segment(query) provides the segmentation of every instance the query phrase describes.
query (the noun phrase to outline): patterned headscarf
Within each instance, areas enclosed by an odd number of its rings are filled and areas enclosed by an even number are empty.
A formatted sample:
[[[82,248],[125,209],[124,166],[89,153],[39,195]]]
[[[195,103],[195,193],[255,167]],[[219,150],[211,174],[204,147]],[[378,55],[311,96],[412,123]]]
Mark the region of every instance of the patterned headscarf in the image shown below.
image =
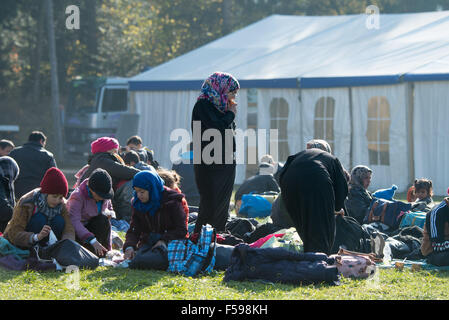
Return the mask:
[[[15,203],[14,182],[17,178],[20,172],[19,167],[14,159],[8,156],[2,156],[0,159],[0,180],[4,183],[8,185],[9,192],[6,196],[10,205],[14,207]]]
[[[206,79],[203,84],[201,89],[201,93],[198,99],[205,99],[210,101],[219,110],[223,112],[227,111],[228,107],[227,105],[228,101],[227,94],[236,91],[241,88],[239,82],[231,75],[227,73],[220,72],[216,72]]]
[[[307,149],[310,149],[315,148],[320,149],[329,153],[332,153],[331,147],[327,141],[319,139],[313,139],[308,142],[307,143]]]
[[[351,172],[351,177],[350,184],[359,186],[363,188],[364,188],[363,183],[363,181],[372,171],[369,167],[361,165],[354,167]]]

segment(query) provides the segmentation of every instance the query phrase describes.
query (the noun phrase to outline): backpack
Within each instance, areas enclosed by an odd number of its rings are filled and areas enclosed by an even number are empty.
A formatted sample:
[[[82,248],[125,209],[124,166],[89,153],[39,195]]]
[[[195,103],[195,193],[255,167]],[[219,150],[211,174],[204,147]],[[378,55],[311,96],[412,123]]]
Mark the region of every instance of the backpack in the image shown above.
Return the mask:
[[[420,211],[413,212],[409,211],[410,212],[405,212],[404,216],[402,217],[401,222],[399,227],[401,228],[413,226],[417,226],[424,229],[424,225],[426,220],[426,215],[428,215],[424,212]]]
[[[364,223],[380,222],[394,229],[398,229],[404,212],[411,210],[411,204],[395,200],[378,199],[374,198],[371,203],[367,214],[364,219]]]
[[[347,278],[366,279],[373,276],[377,270],[376,265],[376,261],[381,261],[375,257],[374,254],[366,254],[340,249],[338,253],[329,257],[335,257],[335,263],[339,272],[342,276]]]
[[[202,227],[197,243],[195,243],[189,239],[181,240],[176,240],[170,241],[167,248],[168,250],[168,261],[169,265],[167,271],[182,274],[186,276],[194,277],[195,276],[202,272],[209,273],[212,271],[215,264],[216,248],[216,230],[208,224]]]
[[[369,233],[364,229],[362,227],[355,218],[348,216],[336,215],[336,232],[333,246],[330,253],[336,253],[342,248],[352,251],[367,253],[371,253],[371,237]]]
[[[242,203],[238,215],[243,217],[254,218],[261,218],[270,216],[271,212],[272,205],[270,201],[265,198],[264,196],[256,194],[244,194],[242,197]]]

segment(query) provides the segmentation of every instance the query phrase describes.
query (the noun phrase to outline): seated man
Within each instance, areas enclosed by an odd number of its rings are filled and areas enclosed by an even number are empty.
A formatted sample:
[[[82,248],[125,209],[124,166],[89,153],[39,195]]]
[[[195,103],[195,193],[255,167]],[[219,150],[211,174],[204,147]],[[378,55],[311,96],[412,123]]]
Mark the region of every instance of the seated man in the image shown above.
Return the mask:
[[[274,169],[272,165],[268,163],[261,163],[259,166],[259,174],[249,178],[240,186],[235,195],[235,211],[237,215],[241,205],[241,199],[244,194],[254,193],[259,194],[270,191],[280,192],[279,186],[273,176]]]

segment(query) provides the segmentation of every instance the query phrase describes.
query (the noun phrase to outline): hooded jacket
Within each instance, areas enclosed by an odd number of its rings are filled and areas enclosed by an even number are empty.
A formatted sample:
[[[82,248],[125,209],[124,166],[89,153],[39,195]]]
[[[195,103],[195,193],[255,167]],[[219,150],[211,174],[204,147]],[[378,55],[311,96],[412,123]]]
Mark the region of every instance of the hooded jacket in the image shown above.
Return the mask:
[[[178,240],[188,238],[188,216],[184,210],[182,201],[184,194],[168,188],[165,185],[162,194],[161,205],[154,215],[150,216],[148,213],[139,211],[134,208],[133,209],[130,225],[123,248],[124,252],[128,247],[132,247],[138,249],[147,242],[150,233],[156,233],[161,235],[161,240],[167,242],[171,240]]]
[[[96,153],[90,156],[88,161],[89,167],[85,170],[80,179],[81,182],[88,178],[93,171],[98,168],[102,168],[108,172],[112,179],[113,185],[115,189],[118,182],[122,180],[130,180],[141,170],[131,167],[127,166],[121,163],[118,158],[111,154],[106,152]]]
[[[86,187],[88,182],[88,178],[82,182],[80,186],[76,188],[70,196],[67,202],[67,206],[70,216],[71,221],[73,225],[78,239],[83,242],[90,237],[96,237],[93,233],[88,230],[85,226],[90,220],[98,215],[98,209],[95,200],[89,197],[88,192]],[[104,199],[101,210],[102,213],[111,212],[112,217],[116,216],[113,210],[111,199]]]

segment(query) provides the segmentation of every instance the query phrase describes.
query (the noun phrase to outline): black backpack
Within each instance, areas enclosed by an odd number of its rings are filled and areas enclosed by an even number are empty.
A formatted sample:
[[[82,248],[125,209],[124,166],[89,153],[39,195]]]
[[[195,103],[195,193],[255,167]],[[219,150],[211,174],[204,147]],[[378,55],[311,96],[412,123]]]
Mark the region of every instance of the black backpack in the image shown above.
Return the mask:
[[[356,219],[352,217],[348,216],[336,215],[336,232],[333,246],[330,253],[335,254],[339,251],[340,247],[350,251],[353,251],[363,253],[371,253],[371,237],[369,233],[363,229]]]

